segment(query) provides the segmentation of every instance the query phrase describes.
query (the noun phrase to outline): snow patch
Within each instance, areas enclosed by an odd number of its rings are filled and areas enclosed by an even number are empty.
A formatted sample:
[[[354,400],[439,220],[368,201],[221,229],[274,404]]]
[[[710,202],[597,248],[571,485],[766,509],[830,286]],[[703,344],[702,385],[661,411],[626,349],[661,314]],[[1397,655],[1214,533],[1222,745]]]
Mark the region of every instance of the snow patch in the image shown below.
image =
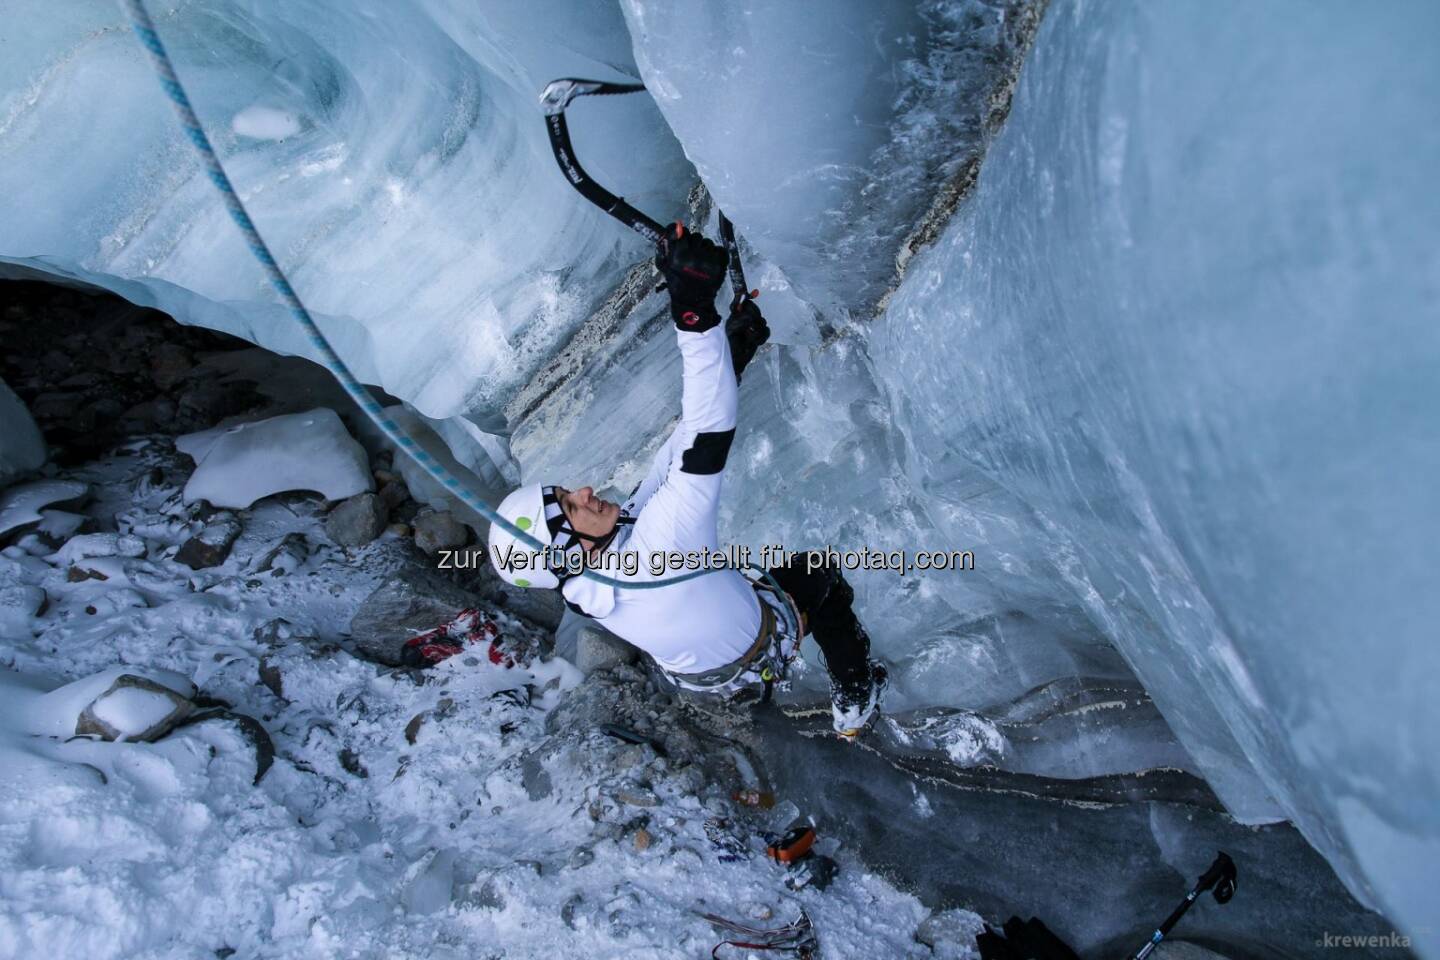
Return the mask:
[[[180,437],[175,446],[198,463],[184,491],[185,502],[203,500],[215,506],[243,509],[265,496],[288,491],[316,491],[331,500],[339,500],[373,489],[366,451],[350,435],[337,414],[328,408],[317,408],[304,413],[289,414],[228,428],[216,428]]]

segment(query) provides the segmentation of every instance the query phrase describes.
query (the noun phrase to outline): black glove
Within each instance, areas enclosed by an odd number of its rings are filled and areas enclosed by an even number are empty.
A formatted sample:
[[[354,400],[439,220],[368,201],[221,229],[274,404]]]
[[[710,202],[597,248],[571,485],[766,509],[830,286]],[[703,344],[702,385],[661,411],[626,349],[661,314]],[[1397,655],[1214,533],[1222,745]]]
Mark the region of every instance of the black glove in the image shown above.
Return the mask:
[[[696,332],[708,330],[720,324],[720,316],[714,305],[714,301],[724,280],[728,263],[728,254],[724,249],[697,233],[686,233],[678,223],[674,228],[675,236],[667,235],[656,255],[656,266],[664,277],[670,293],[672,317],[678,329]]]
[[[755,302],[747,296],[734,305],[725,325],[726,336],[729,342],[737,381],[759,347],[767,341],[770,335],[769,327]]]

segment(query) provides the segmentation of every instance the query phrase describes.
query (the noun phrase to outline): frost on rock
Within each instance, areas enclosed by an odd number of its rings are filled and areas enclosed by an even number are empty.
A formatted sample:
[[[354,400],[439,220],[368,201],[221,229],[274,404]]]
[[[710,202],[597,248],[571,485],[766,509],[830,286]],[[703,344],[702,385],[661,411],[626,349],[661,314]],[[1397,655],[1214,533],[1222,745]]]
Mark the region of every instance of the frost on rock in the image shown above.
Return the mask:
[[[372,489],[373,482],[365,449],[351,437],[338,415],[328,408],[317,408],[304,413],[289,414],[227,428],[215,428],[178,438],[175,446],[198,464],[183,492],[186,502],[203,500],[217,507],[244,509],[265,496],[288,491],[315,491],[335,501]]]
[[[76,722],[75,731],[76,735],[97,735],[105,740],[125,740],[152,741],[167,733],[193,711],[193,703],[167,686],[145,677],[126,673],[119,676],[107,690],[84,708]]]
[[[82,559],[116,557],[134,558],[144,556],[147,546],[142,538],[129,534],[107,533],[93,533],[74,536],[49,558],[53,563],[70,564]]]
[[[99,707],[104,715],[93,715],[115,732],[106,738],[144,732],[171,712],[182,709],[196,693],[196,686],[177,672],[154,668],[114,667],[66,684],[39,697],[26,717],[26,728],[34,733],[65,737],[77,733],[87,714]],[[168,705],[164,712],[158,712],[160,699]],[[115,694],[124,694],[117,700],[106,703]],[[103,728],[84,732],[102,733]]]
[[[85,495],[88,489],[86,484],[71,480],[41,480],[10,487],[0,494],[0,538],[24,526],[42,522],[42,508],[50,505],[76,499]]]

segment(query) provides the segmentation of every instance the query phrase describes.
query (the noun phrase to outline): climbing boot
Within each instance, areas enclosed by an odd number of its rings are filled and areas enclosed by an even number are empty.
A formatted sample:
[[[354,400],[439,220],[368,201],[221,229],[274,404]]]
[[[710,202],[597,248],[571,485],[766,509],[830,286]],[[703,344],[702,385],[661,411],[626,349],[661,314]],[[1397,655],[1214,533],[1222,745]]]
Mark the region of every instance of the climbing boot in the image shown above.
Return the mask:
[[[868,684],[859,688],[832,684],[832,707],[833,727],[840,738],[853,741],[858,738],[864,729],[875,719],[888,684],[888,674],[884,665],[877,661],[869,660],[870,676]]]

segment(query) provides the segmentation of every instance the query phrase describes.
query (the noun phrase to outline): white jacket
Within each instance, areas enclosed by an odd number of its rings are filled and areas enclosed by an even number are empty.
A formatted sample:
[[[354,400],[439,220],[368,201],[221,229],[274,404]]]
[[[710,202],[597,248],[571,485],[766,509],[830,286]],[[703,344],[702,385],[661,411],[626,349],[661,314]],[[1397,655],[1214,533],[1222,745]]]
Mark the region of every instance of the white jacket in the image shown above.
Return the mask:
[[[738,387],[723,324],[703,332],[675,331],[683,363],[682,419],[653,461],[651,470],[623,508],[636,522],[622,529],[609,549],[637,552],[639,572],[623,579],[639,582],[675,577],[686,571],[665,570],[656,575],[650,571],[651,554],[673,551],[684,553],[705,548],[718,551],[717,513],[724,466],[736,425]],[[736,570],[724,569],[670,586],[640,590],[618,588],[577,576],[565,582],[562,592],[568,602],[617,635],[650,654],[667,671],[685,674],[707,671],[739,659],[754,644],[760,625],[760,602],[749,580]]]

